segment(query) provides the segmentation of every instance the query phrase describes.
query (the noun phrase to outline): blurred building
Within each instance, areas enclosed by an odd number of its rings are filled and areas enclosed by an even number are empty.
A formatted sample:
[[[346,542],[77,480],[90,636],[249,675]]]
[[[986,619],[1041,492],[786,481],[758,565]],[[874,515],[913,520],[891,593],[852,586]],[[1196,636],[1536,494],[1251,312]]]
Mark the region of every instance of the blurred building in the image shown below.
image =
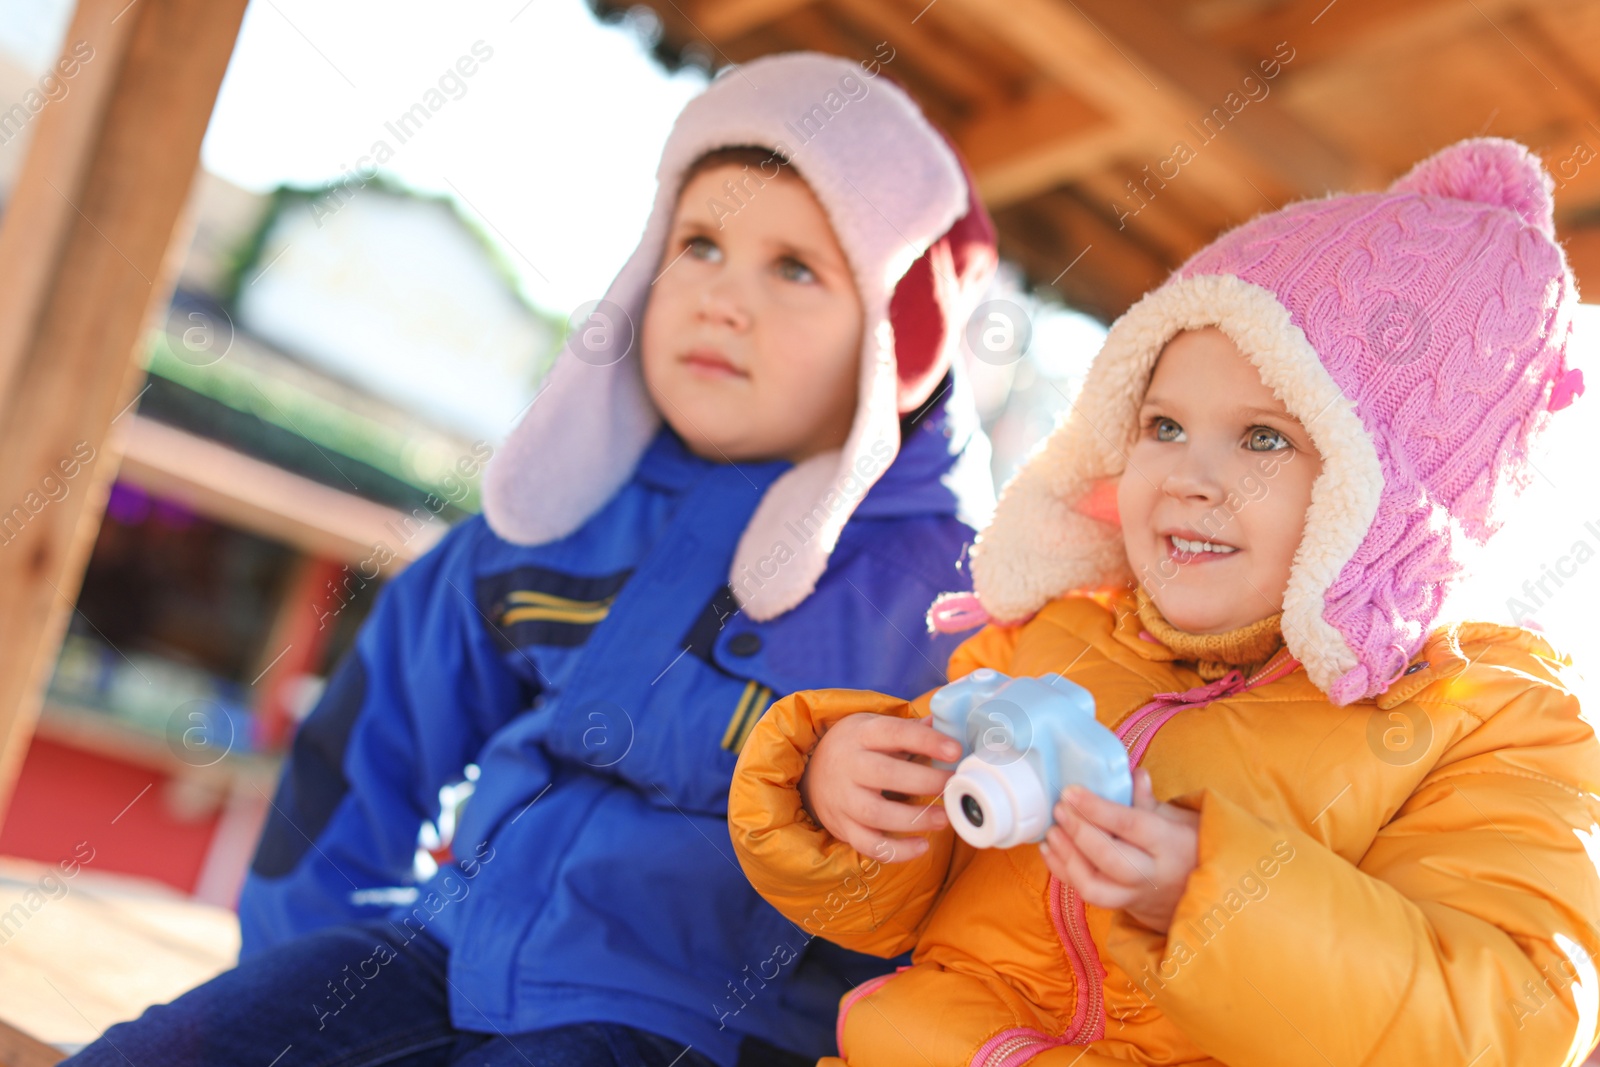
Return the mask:
[[[99,843],[95,869],[151,877],[204,901],[232,905],[268,806],[284,746],[387,578],[433,545],[452,522],[477,510],[477,477],[494,444],[528,401],[563,329],[561,321],[526,304],[488,242],[445,201],[415,195],[378,179],[258,195],[202,171],[190,198],[194,232],[171,305],[143,355],[148,380],[114,426],[125,452],[0,840],[0,854],[55,862],[113,813],[120,833]],[[30,131],[22,127],[0,153],[0,198],[14,181]],[[0,54],[0,99],[19,100],[36,78]]]

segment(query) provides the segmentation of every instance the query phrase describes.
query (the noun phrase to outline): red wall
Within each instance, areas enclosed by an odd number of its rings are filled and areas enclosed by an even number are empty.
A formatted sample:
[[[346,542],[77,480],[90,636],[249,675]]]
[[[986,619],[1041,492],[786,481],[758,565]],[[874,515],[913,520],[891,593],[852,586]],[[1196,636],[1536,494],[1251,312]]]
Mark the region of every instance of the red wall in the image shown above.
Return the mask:
[[[81,841],[95,849],[91,869],[150,877],[192,893],[220,815],[215,813],[191,822],[182,821],[168,811],[164,793],[168,777],[146,768],[127,764],[35,737],[28,751],[4,826],[0,828],[0,853],[52,863],[71,857]]]

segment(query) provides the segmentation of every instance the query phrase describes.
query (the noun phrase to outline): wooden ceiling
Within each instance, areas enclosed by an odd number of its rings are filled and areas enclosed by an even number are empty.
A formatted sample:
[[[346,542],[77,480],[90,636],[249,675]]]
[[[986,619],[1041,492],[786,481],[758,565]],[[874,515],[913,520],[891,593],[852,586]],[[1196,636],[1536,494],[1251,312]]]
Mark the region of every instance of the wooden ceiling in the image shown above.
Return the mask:
[[[1460,138],[1488,134],[1516,138],[1541,155],[1557,179],[1557,222],[1581,284],[1600,299],[1600,3],[1582,0],[719,0],[644,0],[662,24],[657,54],[665,61],[720,67],[775,52],[807,48],[864,60],[889,57],[883,66],[963,148],[1001,230],[1003,254],[1070,305],[1108,321],[1220,231],[1293,199],[1339,190],[1379,189],[1424,156]],[[638,17],[638,3],[590,0],[601,18]]]

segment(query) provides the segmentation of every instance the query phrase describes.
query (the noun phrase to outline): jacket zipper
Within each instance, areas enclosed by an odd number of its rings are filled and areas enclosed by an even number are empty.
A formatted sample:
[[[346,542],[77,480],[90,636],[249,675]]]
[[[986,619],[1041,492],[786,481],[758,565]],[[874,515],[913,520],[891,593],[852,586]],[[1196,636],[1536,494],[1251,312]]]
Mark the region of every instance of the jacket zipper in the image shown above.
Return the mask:
[[[1064,1039],[1051,1037],[1043,1032],[1028,1028],[1012,1028],[999,1032],[982,1046],[972,1060],[973,1067],[1016,1067],[1044,1051],[1067,1043]]]
[[[972,1061],[973,1067],[1015,1067],[1046,1048],[1064,1044],[1087,1045],[1103,1038],[1105,1021],[1103,981],[1106,973],[1087,929],[1086,908],[1076,890],[1051,876],[1050,885],[1052,919],[1074,973],[1077,987],[1077,1003],[1072,1021],[1059,1039],[1031,1030],[1004,1031],[982,1047]],[[1204,706],[1225,695],[1233,695],[1288,675],[1301,664],[1283,649],[1248,679],[1234,673],[1215,682],[1180,693],[1162,693],[1132,716],[1117,732],[1128,751],[1131,765],[1138,767],[1156,733],[1180,711]],[[1019,1060],[1006,1058],[1030,1044],[1013,1045],[1028,1035],[1040,1046]]]
[[[1158,694],[1155,699],[1135,713],[1116,731],[1130,754],[1130,759],[1135,767],[1140,762],[1155,732],[1176,714],[1181,711],[1204,706],[1223,696],[1237,694],[1283,677],[1299,667],[1300,663],[1283,649],[1247,679],[1234,673],[1207,685],[1178,693]]]
[[[1057,901],[1062,901],[1067,937],[1065,943],[1070,943],[1075,951],[1074,970],[1088,996],[1079,996],[1073,1019],[1065,1038],[1071,1044],[1089,1044],[1104,1037],[1103,985],[1105,972],[1087,929],[1086,906],[1075,889],[1057,882]]]

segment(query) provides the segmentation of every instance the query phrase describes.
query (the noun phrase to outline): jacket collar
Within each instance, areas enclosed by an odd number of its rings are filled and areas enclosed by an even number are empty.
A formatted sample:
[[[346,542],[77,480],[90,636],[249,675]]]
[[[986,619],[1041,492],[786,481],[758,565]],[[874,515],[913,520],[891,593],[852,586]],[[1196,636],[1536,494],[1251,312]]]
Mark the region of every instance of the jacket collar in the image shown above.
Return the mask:
[[[989,471],[990,449],[972,404],[948,375],[929,407],[905,435],[895,460],[858,506],[854,515],[866,518],[890,518],[917,515],[957,515],[976,528],[993,508],[993,488]],[[714,466],[733,466],[754,472],[783,471],[793,466],[784,460],[759,463],[722,464],[694,455],[670,426],[663,423],[636,465],[634,479],[647,486],[671,492],[685,491]]]
[[[869,518],[888,518],[915,515],[956,515],[975,529],[986,523],[994,508],[990,444],[982,428],[964,375],[947,374],[923,413],[903,435],[894,463],[863,498],[854,515]]]
[[[635,480],[652,488],[673,492],[680,492],[689,488],[712,469],[723,466],[752,471],[783,470],[791,466],[785,462],[725,464],[703,458],[692,453],[674,430],[664,422],[640,458],[634,473]]]

